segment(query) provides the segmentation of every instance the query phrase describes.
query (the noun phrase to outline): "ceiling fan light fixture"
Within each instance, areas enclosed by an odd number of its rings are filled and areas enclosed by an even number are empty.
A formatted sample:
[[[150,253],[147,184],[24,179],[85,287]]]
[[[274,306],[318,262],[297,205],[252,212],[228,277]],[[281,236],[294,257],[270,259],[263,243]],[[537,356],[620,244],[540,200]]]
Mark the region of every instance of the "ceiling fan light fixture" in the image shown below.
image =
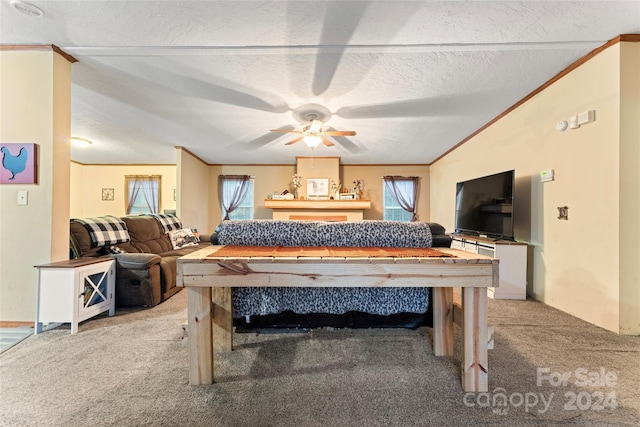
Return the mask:
[[[306,144],[311,148],[315,148],[317,146],[322,142],[322,138],[320,136],[314,135],[305,135],[303,139]]]
[[[313,119],[308,127],[308,131],[313,133],[317,133],[322,131],[322,128],[323,122],[319,120],[315,119]]]

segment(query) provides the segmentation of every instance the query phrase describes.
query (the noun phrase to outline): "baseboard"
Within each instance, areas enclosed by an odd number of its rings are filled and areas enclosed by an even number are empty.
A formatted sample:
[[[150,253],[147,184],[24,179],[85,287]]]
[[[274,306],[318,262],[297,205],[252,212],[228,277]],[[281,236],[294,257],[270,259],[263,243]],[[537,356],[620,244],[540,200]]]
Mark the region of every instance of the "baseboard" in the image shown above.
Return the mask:
[[[34,321],[4,321],[0,320],[0,327],[3,328],[12,328],[26,326],[34,326]]]

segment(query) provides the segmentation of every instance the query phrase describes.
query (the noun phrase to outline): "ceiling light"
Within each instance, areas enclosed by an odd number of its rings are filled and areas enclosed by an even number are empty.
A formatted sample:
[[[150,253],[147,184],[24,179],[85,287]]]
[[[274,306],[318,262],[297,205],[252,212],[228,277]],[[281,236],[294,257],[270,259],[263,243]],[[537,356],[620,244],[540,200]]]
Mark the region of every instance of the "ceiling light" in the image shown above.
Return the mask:
[[[35,5],[19,0],[12,0],[10,4],[13,8],[22,13],[29,16],[34,17],[40,17],[44,15],[43,11]]]
[[[322,142],[322,138],[320,136],[312,135],[308,135],[303,138],[303,139],[306,144],[311,148],[315,148],[317,146]]]
[[[312,120],[310,126],[309,124],[308,130],[313,133],[316,133],[321,131],[322,129],[323,122],[319,120],[314,119],[315,120]]]
[[[83,148],[85,147],[89,147],[92,143],[93,142],[89,140],[84,138],[78,137],[71,137],[71,141],[74,146]]]

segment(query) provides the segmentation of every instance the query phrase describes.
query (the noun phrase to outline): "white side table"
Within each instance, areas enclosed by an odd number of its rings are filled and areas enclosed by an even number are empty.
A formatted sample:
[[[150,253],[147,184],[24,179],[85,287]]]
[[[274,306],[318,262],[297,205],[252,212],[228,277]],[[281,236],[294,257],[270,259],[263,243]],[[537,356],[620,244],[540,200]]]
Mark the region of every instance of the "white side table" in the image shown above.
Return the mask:
[[[42,332],[43,323],[59,322],[66,323],[71,323],[71,334],[75,334],[78,330],[78,323],[108,310],[109,316],[113,316],[115,309],[115,260],[106,258],[95,259],[76,259],[34,266],[38,269],[38,288],[35,327],[35,334]]]

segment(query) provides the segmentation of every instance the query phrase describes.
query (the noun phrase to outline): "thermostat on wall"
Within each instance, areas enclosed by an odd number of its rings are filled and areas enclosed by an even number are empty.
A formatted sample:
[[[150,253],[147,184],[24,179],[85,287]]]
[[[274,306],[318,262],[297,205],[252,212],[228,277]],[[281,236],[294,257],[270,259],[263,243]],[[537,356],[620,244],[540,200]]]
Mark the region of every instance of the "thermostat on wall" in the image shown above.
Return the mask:
[[[554,170],[552,169],[550,170],[545,170],[540,172],[540,181],[542,182],[553,181],[554,179]]]

